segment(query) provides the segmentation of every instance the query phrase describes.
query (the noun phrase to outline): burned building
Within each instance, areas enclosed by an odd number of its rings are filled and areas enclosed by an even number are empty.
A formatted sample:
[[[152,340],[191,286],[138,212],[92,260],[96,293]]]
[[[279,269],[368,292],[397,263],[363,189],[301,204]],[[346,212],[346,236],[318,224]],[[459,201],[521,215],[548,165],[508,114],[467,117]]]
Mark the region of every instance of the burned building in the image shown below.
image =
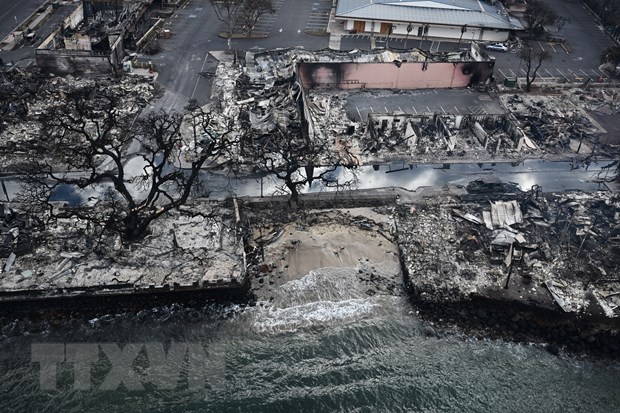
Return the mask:
[[[337,145],[350,147],[354,151],[362,147],[366,136],[376,137],[375,129],[365,125],[373,123],[366,118],[354,122],[346,107],[347,97],[359,93],[407,94],[422,89],[444,89],[461,90],[468,87],[485,88],[492,80],[494,62],[481,52],[477,45],[472,45],[470,50],[432,53],[419,50],[399,52],[389,50],[337,52],[329,50],[311,51],[300,49],[286,49],[247,54],[243,69],[229,63],[223,63],[216,76],[214,94],[224,116],[239,120],[238,125],[254,134],[264,134],[279,130],[300,130],[307,137],[317,140],[333,141]],[[368,161],[360,151],[360,162]]]
[[[148,28],[147,9],[153,0],[140,0],[136,1],[122,0],[85,0],[62,23],[35,51],[37,64],[42,70],[60,75],[71,74],[114,73],[117,69],[125,56],[125,49],[133,47],[137,41]]]
[[[409,283],[417,298],[426,301],[457,301],[482,297],[520,303],[561,312],[617,318],[620,314],[620,283],[617,277],[619,262],[620,203],[617,194],[606,192],[588,194],[577,192],[543,194],[542,188],[535,186],[528,192],[480,191],[485,182],[468,187],[469,192],[453,198],[428,199],[422,204],[400,206],[398,216],[399,242]]]
[[[471,161],[513,162],[529,158],[564,160],[597,156],[607,160],[617,152],[617,143],[610,139],[598,140],[606,131],[589,112],[590,95],[596,91],[567,91],[543,97],[513,97],[486,90],[492,82],[494,64],[474,43],[469,50],[433,53],[417,50],[405,51],[382,50],[368,51],[309,51],[302,49],[282,49],[257,53],[247,52],[244,66],[223,62],[216,75],[214,95],[223,117],[236,121],[240,132],[249,135],[268,135],[277,129],[303,135],[318,142],[330,142],[333,150],[356,158],[356,164],[374,164],[397,160],[419,163],[443,163]],[[617,113],[617,108],[610,107],[611,114]]]

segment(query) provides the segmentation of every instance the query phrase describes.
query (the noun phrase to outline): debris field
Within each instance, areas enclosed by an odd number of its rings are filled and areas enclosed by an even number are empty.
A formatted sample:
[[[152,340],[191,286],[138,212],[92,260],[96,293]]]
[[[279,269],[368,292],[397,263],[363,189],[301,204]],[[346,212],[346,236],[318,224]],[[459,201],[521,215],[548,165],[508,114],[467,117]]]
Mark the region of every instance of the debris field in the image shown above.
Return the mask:
[[[34,297],[52,297],[95,294],[151,292],[178,290],[193,290],[228,287],[239,288],[245,283],[244,255],[241,236],[238,232],[234,209],[213,201],[195,200],[159,219],[147,236],[128,247],[121,245],[117,238],[100,237],[92,232],[89,224],[76,218],[59,220],[44,225],[13,208],[2,204],[2,243],[0,250],[2,269],[0,276],[0,300],[10,300]]]
[[[570,313],[604,316],[612,318],[620,316],[620,196],[606,192],[588,194],[577,192],[543,194],[539,187],[533,187],[530,191],[511,194],[494,194],[477,191],[459,198],[455,197],[428,199],[423,203],[398,206],[398,241],[405,270],[416,297],[433,302],[465,301],[474,296],[500,299]]]

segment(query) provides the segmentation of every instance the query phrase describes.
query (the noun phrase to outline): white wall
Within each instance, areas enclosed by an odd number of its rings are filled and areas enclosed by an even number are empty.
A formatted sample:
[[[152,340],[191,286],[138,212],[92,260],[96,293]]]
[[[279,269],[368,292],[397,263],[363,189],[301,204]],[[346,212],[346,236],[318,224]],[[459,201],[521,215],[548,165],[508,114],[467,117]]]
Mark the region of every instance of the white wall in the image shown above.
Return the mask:
[[[495,41],[499,42],[507,40],[510,32],[491,29],[474,28],[470,27],[462,34],[462,41]],[[434,38],[441,38],[450,39],[456,41],[460,38],[462,26],[438,26],[429,25],[429,29],[425,37]],[[393,23],[393,34],[406,37],[408,24],[402,23]],[[419,27],[423,26],[419,23],[411,23],[412,29],[408,36],[412,38],[418,38]],[[344,26],[345,30],[352,30],[354,27],[354,20],[347,20]],[[378,21],[374,25],[374,33],[379,34],[382,22]],[[367,21],[365,25],[365,33],[371,33],[372,22]]]

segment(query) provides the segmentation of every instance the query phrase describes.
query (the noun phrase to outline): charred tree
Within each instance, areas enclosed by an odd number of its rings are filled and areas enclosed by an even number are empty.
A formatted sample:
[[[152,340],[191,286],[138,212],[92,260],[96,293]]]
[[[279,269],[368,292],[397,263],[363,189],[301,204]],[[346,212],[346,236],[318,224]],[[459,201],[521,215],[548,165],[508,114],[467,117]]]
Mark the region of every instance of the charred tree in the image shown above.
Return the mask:
[[[556,25],[561,18],[546,4],[540,0],[529,0],[525,11],[523,17],[527,25],[527,31],[531,39],[534,35],[534,34],[543,32],[546,25],[547,26]]]
[[[217,17],[226,27],[225,36],[229,41],[229,49],[230,47],[230,40],[238,28],[242,19],[241,11],[243,10],[246,0],[209,0]]]
[[[40,138],[34,147],[29,148],[29,160],[23,171],[26,177],[26,186],[19,199],[40,212],[46,211],[50,218],[78,217],[103,233],[118,234],[125,245],[145,235],[150,224],[165,213],[182,205],[187,201],[199,180],[199,172],[205,164],[224,154],[232,145],[227,132],[215,133],[211,126],[212,117],[200,109],[190,114],[152,113],[139,117],[134,112],[124,110],[119,93],[92,86],[65,92],[65,99],[37,116],[41,127]],[[55,208],[53,201],[56,191],[66,189],[88,195],[95,203],[95,207]],[[191,127],[199,130],[191,151],[181,150],[187,147],[182,131],[183,120],[191,119]]]
[[[606,66],[610,72],[614,75],[618,73],[617,67],[620,65],[620,46],[616,45],[608,48],[603,51],[600,57],[600,63]]]
[[[269,14],[273,14],[275,10],[272,0],[245,0],[241,9],[241,20],[245,34],[250,36],[256,24],[262,16]]]
[[[339,152],[329,141],[308,138],[296,133],[286,132],[278,127],[274,132],[256,137],[253,143],[257,165],[261,172],[273,176],[279,183],[278,188],[290,194],[289,206],[296,207],[299,203],[300,194],[303,186],[318,182],[327,187],[342,189],[353,187],[357,179],[353,171],[349,177],[344,177],[343,172],[352,171],[358,166],[356,158]]]
[[[535,50],[530,44],[525,44],[520,53],[520,57],[525,65],[526,79],[526,91],[530,93],[532,83],[536,80],[539,70],[543,62],[551,59],[551,55],[547,51],[541,50]]]

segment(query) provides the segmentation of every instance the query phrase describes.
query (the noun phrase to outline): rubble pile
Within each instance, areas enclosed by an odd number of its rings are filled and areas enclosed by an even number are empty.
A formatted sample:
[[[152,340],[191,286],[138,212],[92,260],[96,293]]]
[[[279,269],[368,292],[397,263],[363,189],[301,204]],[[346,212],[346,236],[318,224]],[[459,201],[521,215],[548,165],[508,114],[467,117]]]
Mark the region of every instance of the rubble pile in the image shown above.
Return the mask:
[[[266,73],[259,75],[250,73],[244,74],[240,67],[232,62],[221,62],[216,72],[216,78],[213,85],[213,97],[216,102],[216,110],[211,112],[215,115],[215,128],[221,133],[228,131],[239,138],[240,145],[237,149],[242,162],[253,163],[254,145],[260,142],[260,138],[277,131],[281,131],[298,135],[301,128],[301,117],[299,109],[299,101],[301,97],[301,89],[298,83],[292,78],[281,78],[275,79]]]
[[[576,105],[590,111],[594,111],[609,115],[615,115],[620,114],[620,90],[616,89],[604,89],[592,89],[586,92],[581,89],[573,89],[567,92],[564,96],[568,98]]]
[[[467,51],[445,52],[427,52],[417,49],[413,49],[409,51],[381,50],[364,50],[338,51],[327,49],[312,51],[299,48],[281,49],[253,54],[256,70],[264,79],[271,80],[294,77],[297,64],[302,62],[308,63],[391,63],[396,61],[405,62],[459,62],[476,60]]]
[[[307,96],[306,109],[310,116],[310,126],[317,136],[326,139],[343,141],[350,146],[362,164],[393,160],[414,159],[418,162],[432,162],[441,159],[465,158],[478,160],[504,158],[517,159],[523,156],[533,156],[542,152],[517,125],[513,117],[509,115],[456,115],[388,113],[375,112],[369,115],[366,122],[355,121],[350,117],[346,92],[324,93],[313,92]]]
[[[472,296],[497,297],[567,312],[614,317],[620,316],[620,197],[609,193],[584,194],[580,193],[542,194],[538,186],[529,191],[508,195],[477,194],[466,196],[465,202],[456,199],[430,200],[425,204],[401,206],[398,214],[399,244],[410,283],[419,298],[435,302],[464,300]]]
[[[370,153],[376,153],[383,147],[390,153],[397,152],[400,156],[413,157],[427,157],[430,162],[434,158],[465,157],[475,159],[483,159],[489,155],[496,156],[516,157],[525,153],[533,153],[538,147],[511,122],[509,116],[501,115],[492,116],[430,115],[400,115],[374,114],[369,117],[369,135],[364,138],[364,146]]]
[[[54,106],[63,105],[68,92],[101,90],[110,95],[119,97],[119,103],[114,109],[118,117],[128,119],[136,116],[139,112],[154,96],[154,89],[151,84],[137,77],[127,77],[117,80],[103,78],[93,79],[68,76],[62,77],[38,78],[34,80],[24,78],[18,82],[32,82],[39,85],[37,91],[22,97],[18,102],[8,102],[8,108],[14,107],[14,113],[21,112],[21,116],[8,116],[3,118],[5,128],[0,128],[0,156],[1,172],[11,172],[22,162],[34,143],[40,138],[42,125],[39,117]],[[92,123],[85,126],[95,134],[96,128]]]
[[[397,52],[387,50],[339,52],[325,50],[312,52],[302,49],[284,49],[259,53],[247,52],[244,65],[225,61],[220,62],[214,84],[214,94],[221,109],[223,125],[233,125],[240,134],[248,130],[250,143],[257,136],[272,134],[275,129],[293,134],[305,133],[308,137],[332,144],[331,149],[347,148],[347,156],[357,156],[357,164],[384,162],[396,159],[419,162],[480,161],[513,161],[525,158],[572,159],[577,155],[591,156],[595,149],[600,157],[618,152],[609,145],[598,143],[599,136],[607,131],[586,111],[598,108],[605,112],[618,112],[613,91],[573,91],[561,96],[535,95],[502,95],[499,100],[509,114],[461,113],[420,113],[408,111],[381,112],[381,106],[370,107],[368,115],[353,103],[360,94],[381,98],[412,93],[412,101],[419,98],[414,91],[376,89],[363,91],[311,88],[307,90],[304,82],[312,82],[312,78],[302,80],[303,64],[310,63],[328,64],[351,63],[436,61],[462,61],[472,56],[460,52],[428,55],[421,51]],[[328,85],[329,81],[321,79],[321,84]]]
[[[523,129],[535,144],[541,147],[547,156],[560,155],[591,155],[598,143],[599,136],[607,132],[585,111],[586,102],[590,103],[596,98],[581,91],[574,93],[572,98],[569,90],[560,95],[502,95],[501,99],[506,108],[512,112],[522,125]],[[618,152],[612,148],[605,148],[598,146],[599,151],[607,149],[611,152]],[[581,102],[573,96],[579,96],[585,101]]]
[[[117,240],[98,236],[88,222],[77,218],[61,219],[36,228],[35,236],[27,235],[28,240],[43,239],[47,240],[23,248],[7,237],[17,231],[12,228],[29,228],[22,215],[15,215],[11,229],[6,231],[2,252],[2,265],[0,298],[7,297],[38,295],[61,296],[91,292],[95,294],[113,290],[133,292],[196,289],[216,287],[240,286],[244,283],[243,249],[240,235],[237,230],[234,210],[215,202],[196,200],[158,219],[147,236],[125,248]],[[12,212],[3,214],[6,223]]]
[[[0,229],[1,233],[0,246],[0,258],[6,259],[1,268],[3,272],[9,271],[13,265],[17,256],[20,256],[31,252],[38,240],[38,234],[42,226],[42,222],[37,218],[13,209],[6,204],[0,204]]]

